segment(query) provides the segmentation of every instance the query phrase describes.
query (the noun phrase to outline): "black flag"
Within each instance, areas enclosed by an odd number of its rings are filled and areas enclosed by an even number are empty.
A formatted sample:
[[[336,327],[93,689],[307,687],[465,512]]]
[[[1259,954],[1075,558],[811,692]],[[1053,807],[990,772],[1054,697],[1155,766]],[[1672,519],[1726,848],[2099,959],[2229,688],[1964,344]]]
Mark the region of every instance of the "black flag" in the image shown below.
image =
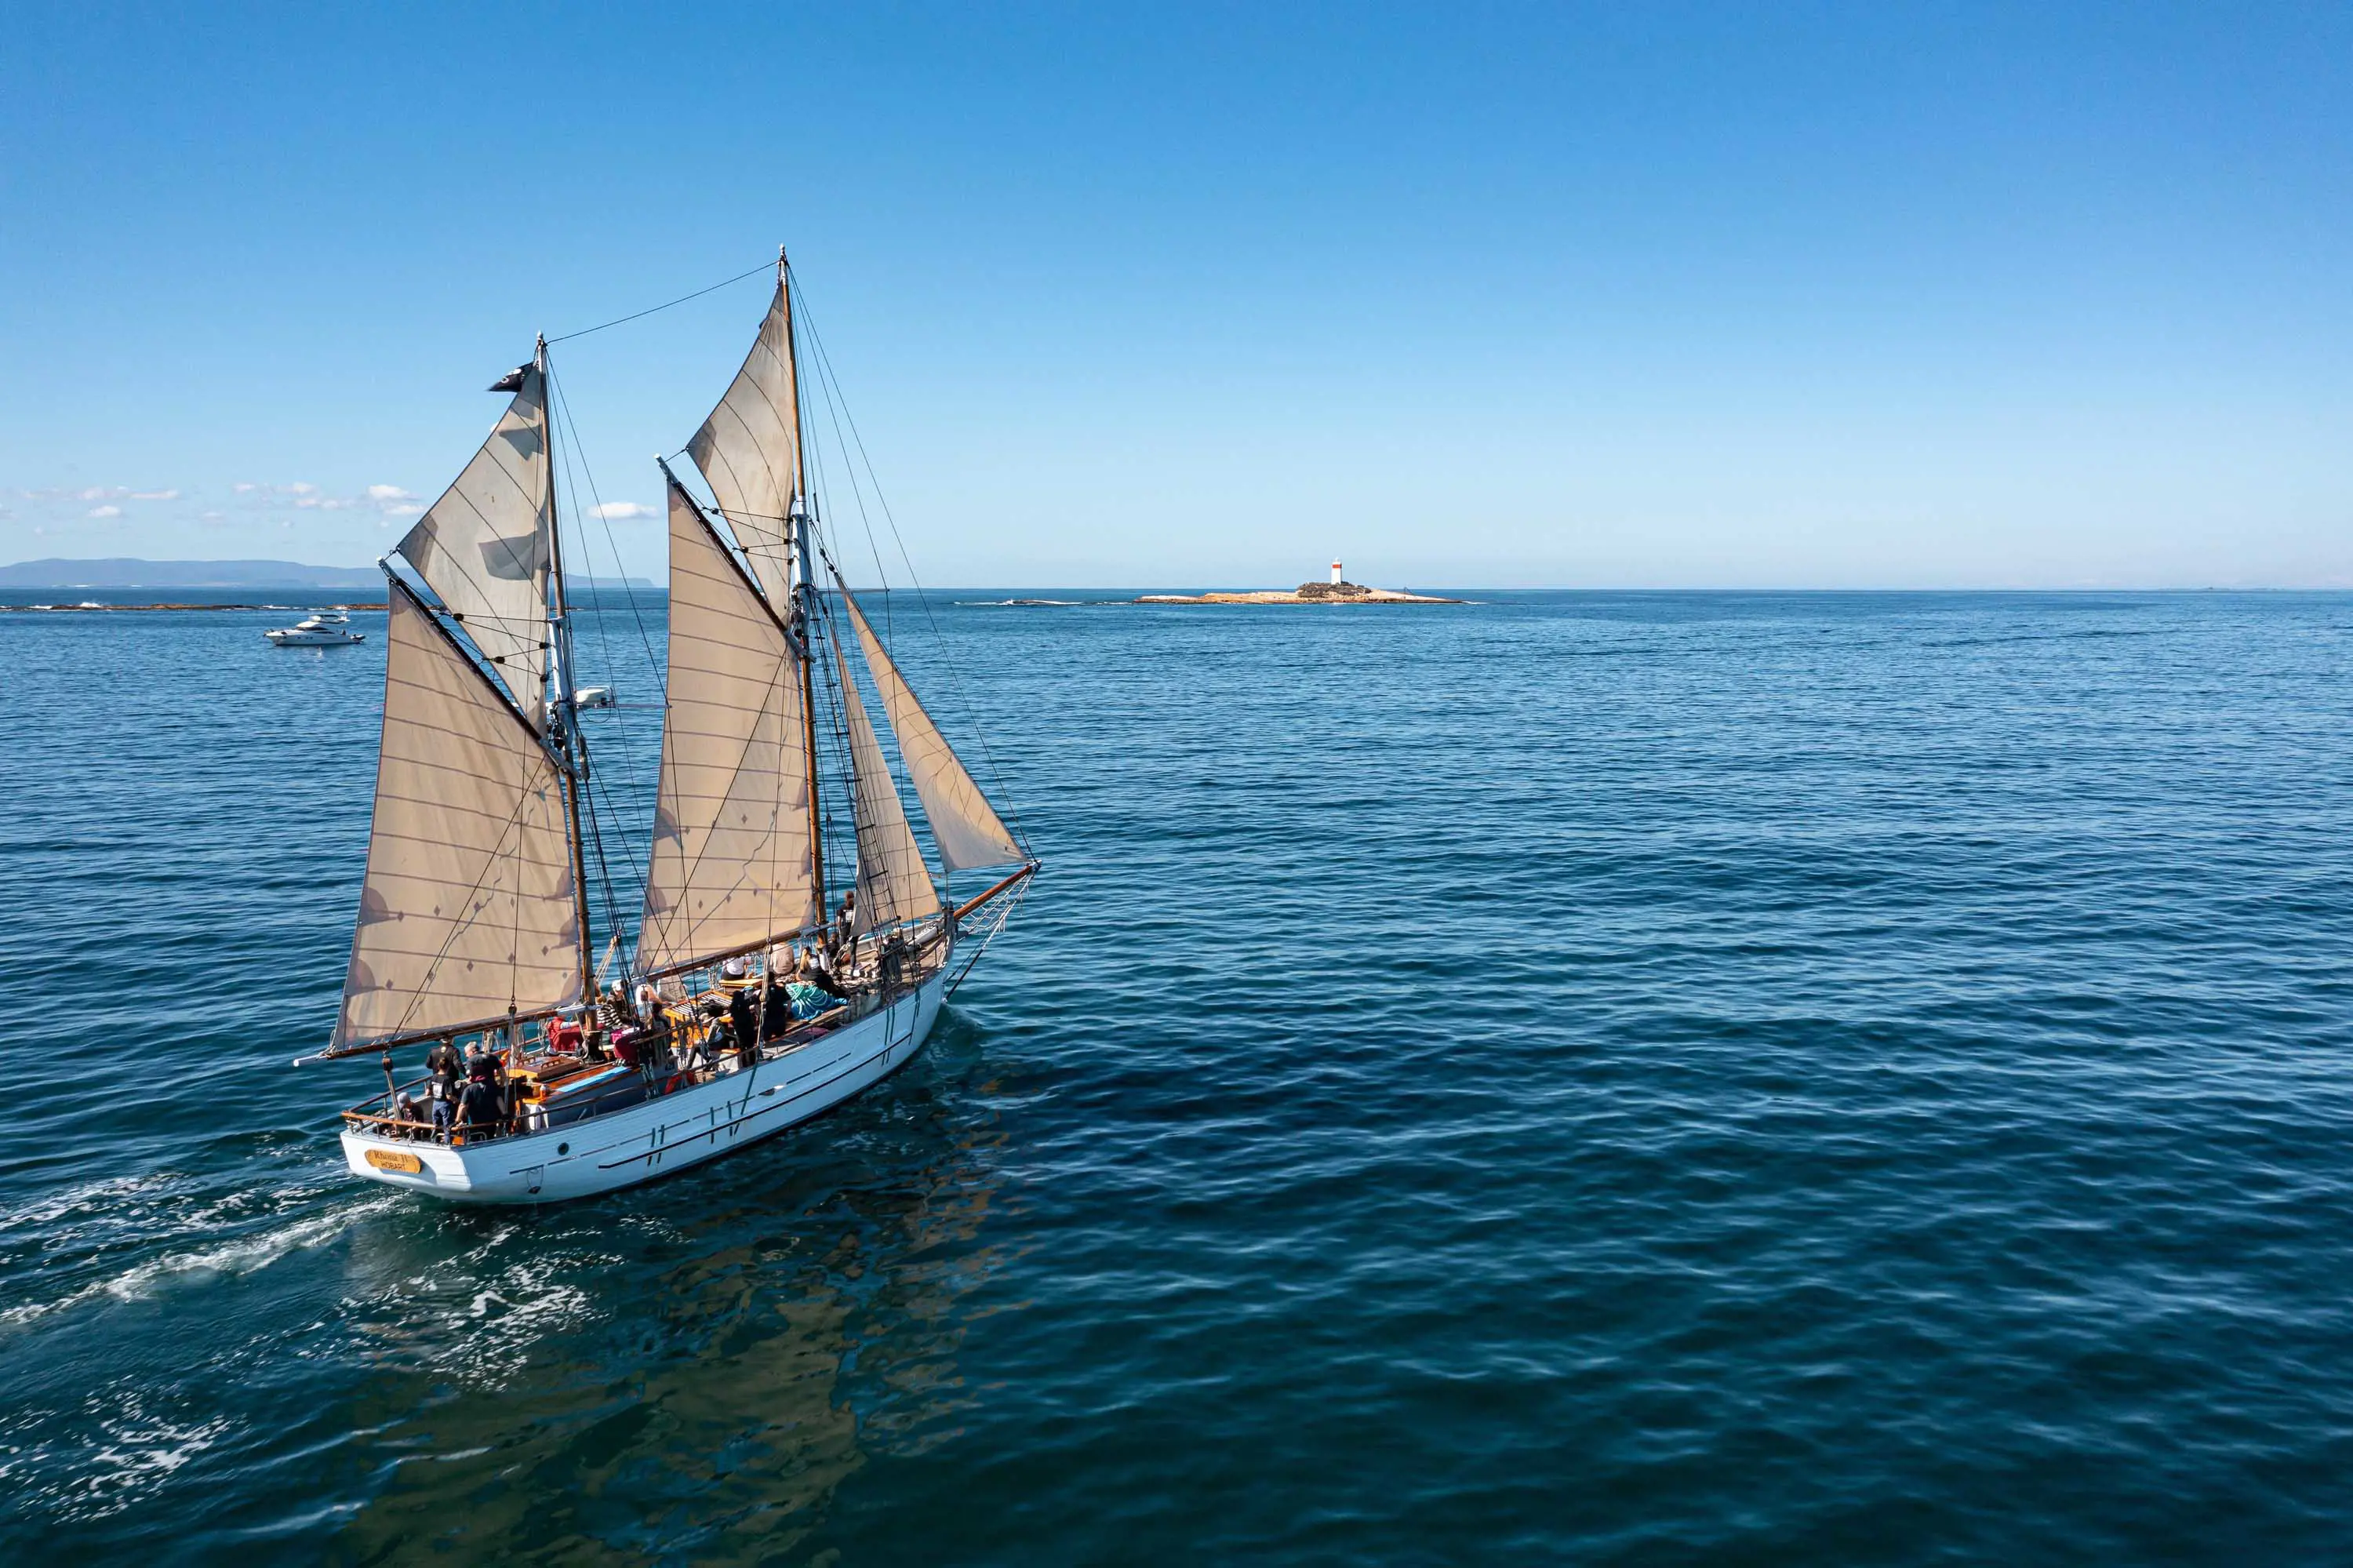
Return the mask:
[[[526,364],[511,371],[493,383],[487,390],[493,392],[513,392],[521,389],[525,376],[533,368],[532,365]]]

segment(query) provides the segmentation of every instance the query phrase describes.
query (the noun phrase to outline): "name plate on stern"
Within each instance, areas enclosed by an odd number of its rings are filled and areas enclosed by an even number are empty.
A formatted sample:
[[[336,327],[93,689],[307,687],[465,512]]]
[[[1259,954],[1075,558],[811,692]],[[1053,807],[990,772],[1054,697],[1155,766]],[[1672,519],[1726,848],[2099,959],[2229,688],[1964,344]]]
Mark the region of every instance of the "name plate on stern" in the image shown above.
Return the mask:
[[[365,1151],[365,1159],[370,1165],[380,1170],[410,1174],[422,1173],[423,1166],[420,1157],[411,1152],[377,1149],[371,1149]]]

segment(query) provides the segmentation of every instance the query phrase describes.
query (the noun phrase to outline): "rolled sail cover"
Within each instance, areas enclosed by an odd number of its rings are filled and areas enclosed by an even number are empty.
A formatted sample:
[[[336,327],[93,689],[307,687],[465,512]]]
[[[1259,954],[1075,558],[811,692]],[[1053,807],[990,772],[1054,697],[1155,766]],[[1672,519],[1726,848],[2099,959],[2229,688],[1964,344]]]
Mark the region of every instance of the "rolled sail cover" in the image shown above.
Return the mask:
[[[379,769],[366,874],[335,1041],[336,1046],[463,1025],[568,1005],[580,1001],[580,938],[561,775],[537,737],[406,587],[391,582],[386,684]]]
[[[864,657],[876,683],[902,758],[947,871],[1007,864],[1028,858],[906,683],[844,584],[842,591]]]
[[[744,363],[726,393],[686,448],[740,541],[758,579],[773,602],[785,603],[791,588],[785,524],[798,489],[797,402],[791,347],[791,314],[788,290],[781,278],[768,312]]]
[[[929,875],[861,695],[853,683],[848,663],[837,643],[836,654],[849,735],[854,817],[858,857],[856,928],[862,931],[939,912],[942,901]]]
[[[670,581],[667,694],[656,820],[638,959],[640,968],[658,969],[744,948],[811,926],[818,920],[808,827],[808,789],[800,660],[779,621],[700,513],[673,482],[670,490]]]
[[[449,488],[402,539],[397,549],[457,619],[535,728],[542,725],[546,662],[546,588],[550,561],[544,377],[536,365],[523,369],[514,398],[484,444]]]

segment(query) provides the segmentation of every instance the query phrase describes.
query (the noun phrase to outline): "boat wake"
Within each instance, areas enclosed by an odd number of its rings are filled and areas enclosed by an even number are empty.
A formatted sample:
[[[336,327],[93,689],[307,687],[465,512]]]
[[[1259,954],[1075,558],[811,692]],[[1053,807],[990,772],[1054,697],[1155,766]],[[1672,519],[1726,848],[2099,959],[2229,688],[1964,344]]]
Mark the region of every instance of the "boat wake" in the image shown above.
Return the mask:
[[[265,1223],[266,1228],[155,1256],[49,1300],[27,1302],[0,1309],[0,1332],[24,1329],[60,1312],[107,1299],[125,1303],[154,1298],[173,1288],[254,1274],[289,1255],[331,1243],[358,1223],[399,1207],[399,1199],[386,1195],[284,1224]],[[74,1206],[67,1200],[93,1193],[64,1194],[49,1205],[54,1218]],[[116,1190],[139,1183],[116,1181],[96,1185]]]

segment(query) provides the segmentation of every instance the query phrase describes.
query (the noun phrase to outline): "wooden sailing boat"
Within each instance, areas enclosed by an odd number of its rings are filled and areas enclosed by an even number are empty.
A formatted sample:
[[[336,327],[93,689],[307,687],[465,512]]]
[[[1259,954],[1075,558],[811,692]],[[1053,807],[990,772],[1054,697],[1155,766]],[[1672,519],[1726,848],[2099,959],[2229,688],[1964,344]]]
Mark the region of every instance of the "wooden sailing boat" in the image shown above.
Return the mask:
[[[341,1012],[331,1046],[303,1062],[381,1053],[386,1091],[344,1112],[342,1143],[354,1175],[464,1202],[550,1202],[617,1189],[684,1169],[806,1120],[883,1078],[920,1051],[947,995],[1002,926],[1037,867],[929,716],[832,563],[806,470],[789,272],[780,255],[775,297],[743,369],[685,450],[716,503],[706,508],[664,463],[670,524],[669,669],[657,811],[633,962],[601,995],[595,982],[586,850],[596,839],[556,514],[546,347],[493,387],[515,396],[480,451],[385,561],[390,588],[386,698],[368,864]],[[951,904],[928,868],[850,662],[855,641],[930,829],[943,873],[1003,871],[977,895]],[[427,1051],[427,1076],[397,1083],[396,1049]],[[849,843],[829,832],[828,798],[847,809]],[[828,863],[847,856],[853,872],[835,898]]]

